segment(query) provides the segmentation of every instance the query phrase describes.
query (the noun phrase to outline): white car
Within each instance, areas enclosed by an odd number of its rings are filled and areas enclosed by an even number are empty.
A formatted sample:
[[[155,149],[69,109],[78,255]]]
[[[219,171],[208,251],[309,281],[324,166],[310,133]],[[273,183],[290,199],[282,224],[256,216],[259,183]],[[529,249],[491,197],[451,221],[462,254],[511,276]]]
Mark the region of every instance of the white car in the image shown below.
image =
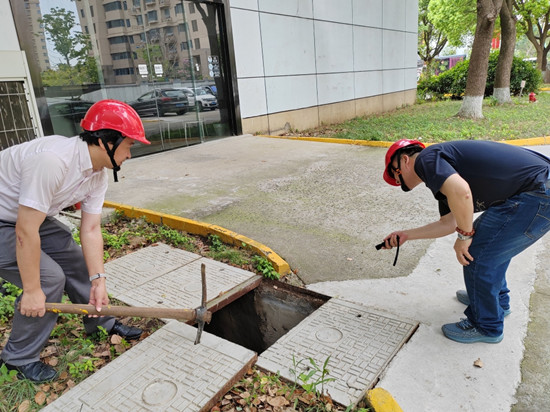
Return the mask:
[[[186,88],[181,88],[188,98],[190,107],[196,107],[198,111],[209,110],[215,110],[218,106],[216,97],[208,93],[205,89],[201,88],[194,89]]]

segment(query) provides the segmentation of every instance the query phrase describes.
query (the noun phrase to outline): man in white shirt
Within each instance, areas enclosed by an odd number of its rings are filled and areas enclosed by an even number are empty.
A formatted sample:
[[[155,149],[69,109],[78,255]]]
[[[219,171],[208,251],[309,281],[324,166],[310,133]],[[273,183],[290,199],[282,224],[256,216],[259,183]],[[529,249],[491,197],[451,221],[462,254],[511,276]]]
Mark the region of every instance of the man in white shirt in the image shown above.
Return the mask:
[[[45,312],[45,302],[60,302],[65,291],[73,303],[91,303],[99,309],[108,303],[103,257],[103,240],[101,230],[101,213],[108,182],[107,169],[113,169],[115,181],[121,164],[131,157],[130,148],[136,142],[151,144],[146,138],[141,120],[132,107],[116,100],[104,100],[96,103],[89,109],[81,123],[84,132],[75,137],[51,136],[39,138],[0,151],[0,277],[22,288],[23,292],[17,300],[10,337],[1,354],[2,361],[10,369],[18,371],[18,377],[37,382],[51,381],[58,373],[50,366],[40,362],[40,353],[56,323],[57,314]],[[88,334],[96,332],[98,326],[129,339],[136,339],[142,334],[140,329],[124,325],[111,317],[84,317],[84,326]],[[81,202],[80,248],[75,242],[69,229],[54,218],[61,210]]]

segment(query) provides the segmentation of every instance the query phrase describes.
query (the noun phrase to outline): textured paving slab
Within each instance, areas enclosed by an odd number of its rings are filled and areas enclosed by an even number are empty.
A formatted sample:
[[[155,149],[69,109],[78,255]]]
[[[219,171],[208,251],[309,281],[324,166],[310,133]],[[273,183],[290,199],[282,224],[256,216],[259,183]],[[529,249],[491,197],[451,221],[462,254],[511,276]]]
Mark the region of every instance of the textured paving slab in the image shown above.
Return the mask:
[[[323,385],[334,400],[344,405],[354,405],[362,399],[366,391],[376,383],[378,377],[388,363],[416,329],[418,325],[415,321],[397,319],[392,315],[375,312],[363,305],[332,298],[261,354],[256,365],[274,373],[278,372],[285,378],[295,382],[297,376],[311,366],[310,358],[321,368],[328,357],[330,357],[327,367],[329,373],[327,377],[336,379]],[[321,379],[321,375],[317,373],[307,383],[312,383]],[[298,366],[293,365],[293,357]],[[291,370],[296,368],[296,374]]]
[[[92,411],[97,412],[184,411],[189,412],[209,410],[217,399],[225,393],[246,371],[256,361],[256,353],[203,331],[200,345],[193,345],[196,333],[195,328],[174,320],[156,332],[72,389],[43,410],[50,412],[83,412]]]
[[[200,305],[201,293],[201,263],[205,264],[206,270],[207,298],[208,302],[256,276],[254,273],[237,268],[178,249],[162,244],[142,249],[111,262],[106,265],[106,270],[110,275],[108,282],[108,290],[118,299],[132,306],[142,306],[180,308],[194,308]]]

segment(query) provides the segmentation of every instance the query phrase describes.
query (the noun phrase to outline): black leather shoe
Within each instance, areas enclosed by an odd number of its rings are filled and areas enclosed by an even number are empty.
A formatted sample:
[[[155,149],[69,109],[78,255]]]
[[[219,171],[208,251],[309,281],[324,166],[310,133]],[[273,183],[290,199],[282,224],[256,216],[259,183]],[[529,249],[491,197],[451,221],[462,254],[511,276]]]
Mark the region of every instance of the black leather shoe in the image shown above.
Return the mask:
[[[57,376],[57,371],[50,366],[38,361],[24,365],[16,366],[4,363],[8,370],[18,370],[17,379],[27,379],[33,382],[38,383],[48,382],[54,380]]]
[[[140,328],[129,326],[123,324],[116,320],[112,330],[111,328],[110,334],[116,334],[122,337],[127,340],[137,339],[141,336],[142,332]]]

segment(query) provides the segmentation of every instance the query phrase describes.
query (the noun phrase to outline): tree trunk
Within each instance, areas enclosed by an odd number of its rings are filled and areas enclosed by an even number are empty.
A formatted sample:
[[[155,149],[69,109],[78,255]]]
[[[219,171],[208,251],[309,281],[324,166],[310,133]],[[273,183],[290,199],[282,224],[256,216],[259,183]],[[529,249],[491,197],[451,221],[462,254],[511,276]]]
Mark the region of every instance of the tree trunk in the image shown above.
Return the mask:
[[[500,12],[503,0],[477,0],[477,20],[475,36],[472,48],[472,52],[470,60],[464,100],[457,116],[469,118],[483,118],[482,111],[482,105],[486,82],[491,42],[495,21]]]
[[[513,0],[504,0],[500,12],[501,35],[502,39],[500,51],[496,69],[493,95],[499,104],[511,103],[510,92],[511,69],[513,61],[516,38],[516,20],[512,12]]]

